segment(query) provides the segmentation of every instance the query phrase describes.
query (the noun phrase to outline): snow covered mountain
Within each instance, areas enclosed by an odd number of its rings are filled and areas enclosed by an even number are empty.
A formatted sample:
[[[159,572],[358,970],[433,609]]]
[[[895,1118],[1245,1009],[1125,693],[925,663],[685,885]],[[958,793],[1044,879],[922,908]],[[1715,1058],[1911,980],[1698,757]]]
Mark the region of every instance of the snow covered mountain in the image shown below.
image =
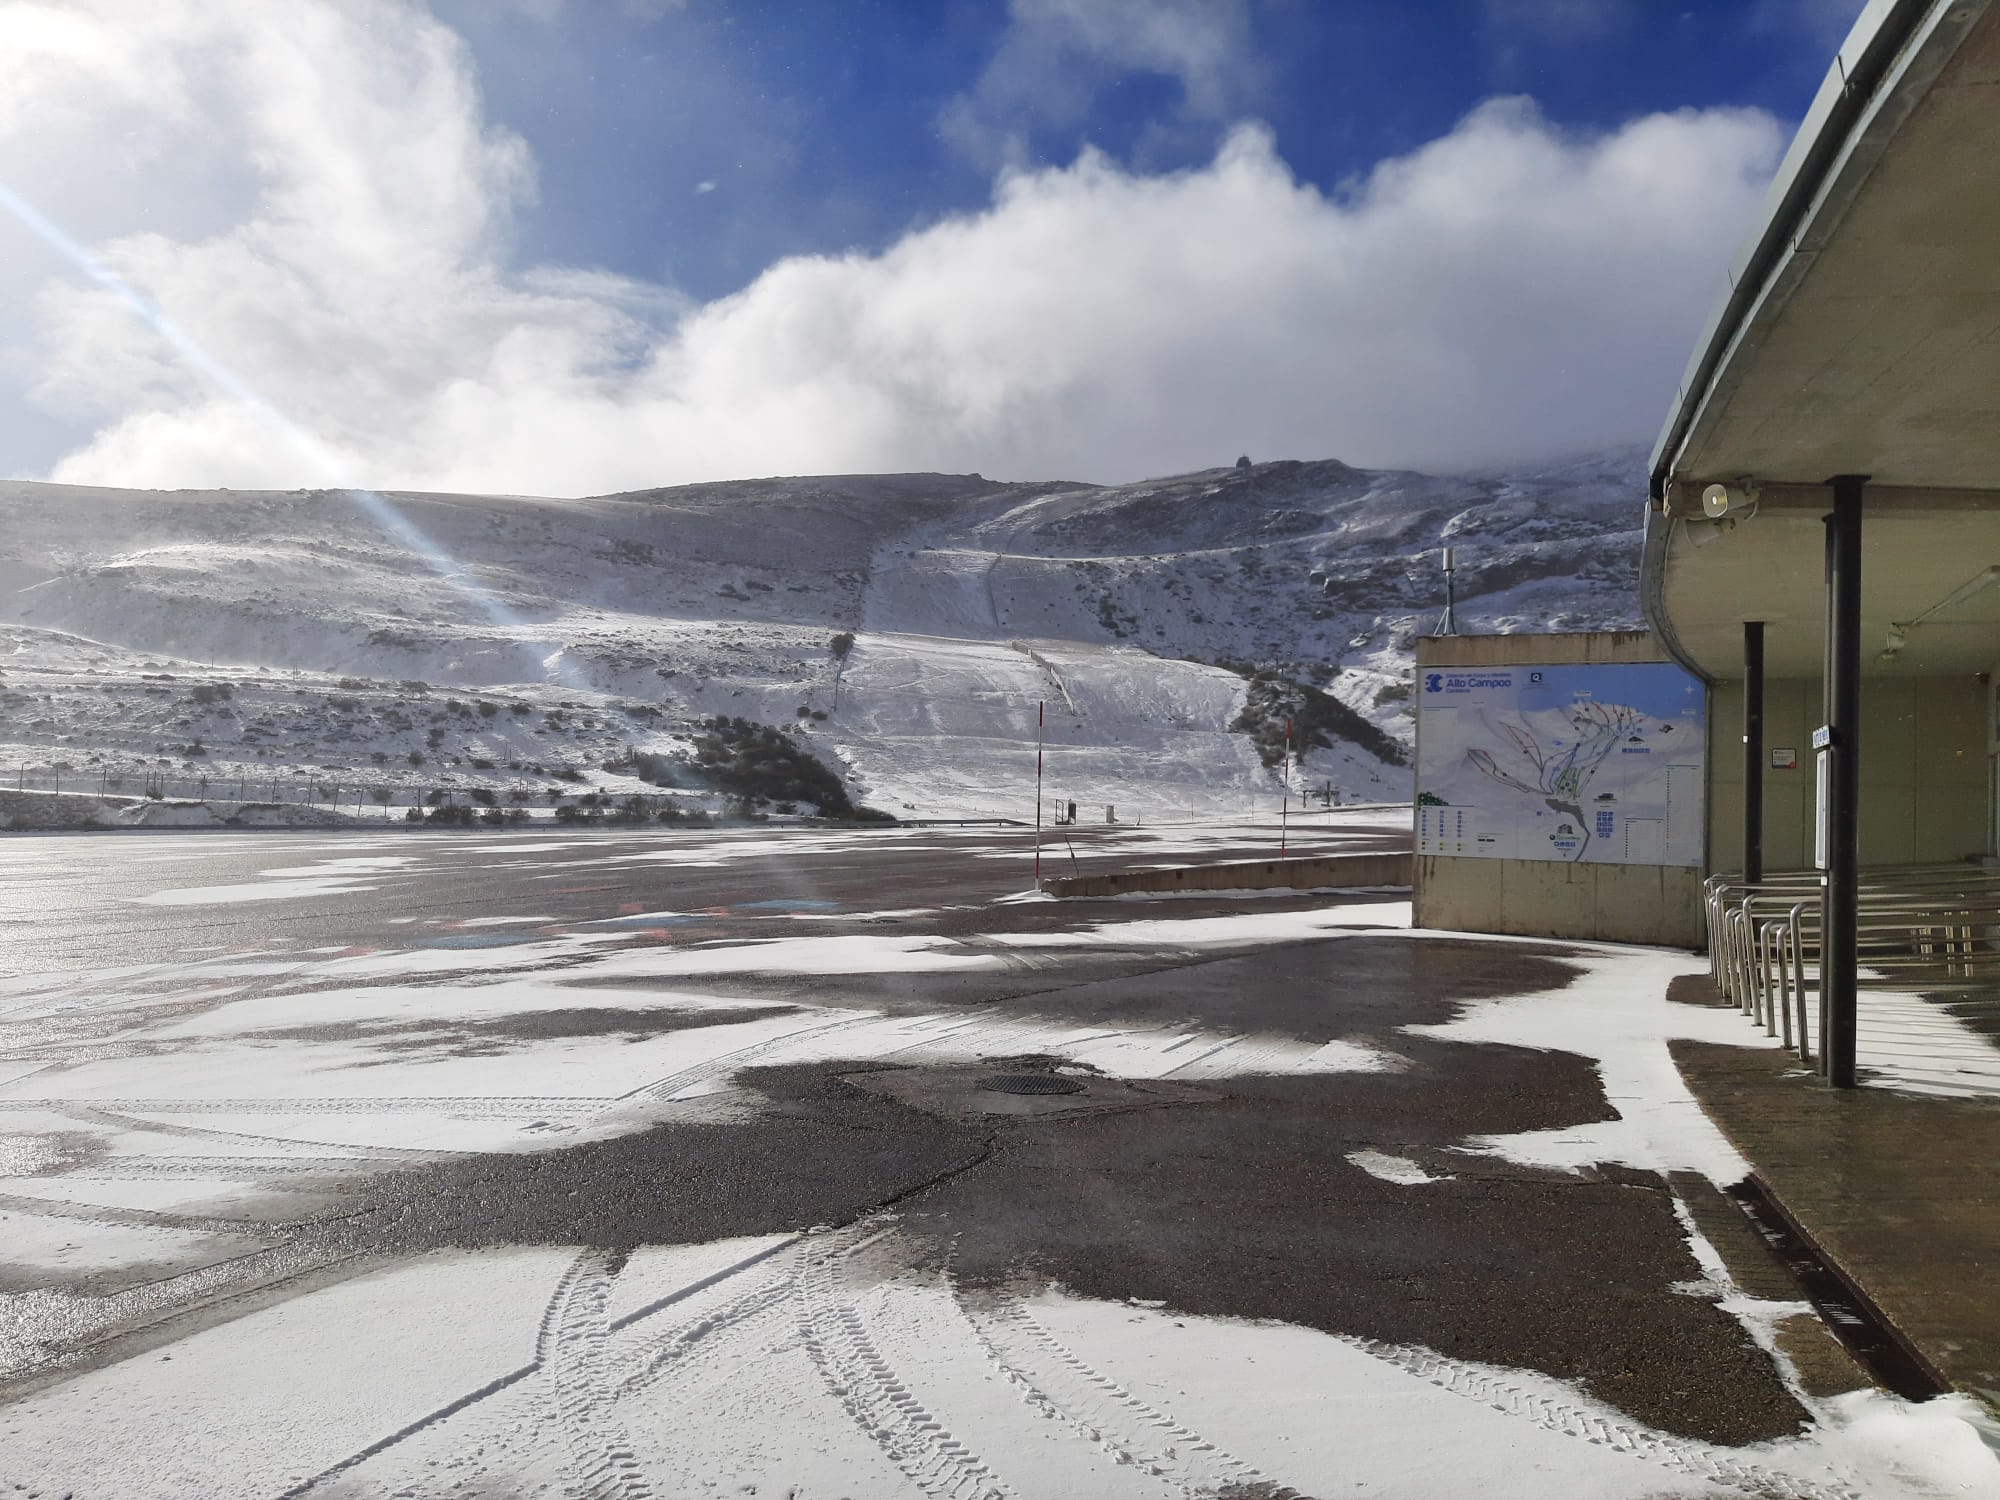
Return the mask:
[[[608,791],[634,791],[633,753],[674,759],[714,715],[768,724],[847,777],[854,798],[900,814],[1018,813],[1031,804],[1038,703],[1046,706],[1050,797],[1151,816],[1275,807],[1283,717],[1316,739],[1294,781],[1373,801],[1407,796],[1407,652],[1441,609],[1436,547],[1456,545],[1462,630],[1594,628],[1634,623],[1640,455],[1624,450],[1537,472],[1483,478],[1356,470],[1337,461],[1260,463],[1111,487],[922,474],[757,480],[579,499],[340,492],[126,491],[0,482],[0,759],[19,784],[95,788],[152,776],[172,795],[310,781],[403,788],[484,785],[534,803],[585,778]]]

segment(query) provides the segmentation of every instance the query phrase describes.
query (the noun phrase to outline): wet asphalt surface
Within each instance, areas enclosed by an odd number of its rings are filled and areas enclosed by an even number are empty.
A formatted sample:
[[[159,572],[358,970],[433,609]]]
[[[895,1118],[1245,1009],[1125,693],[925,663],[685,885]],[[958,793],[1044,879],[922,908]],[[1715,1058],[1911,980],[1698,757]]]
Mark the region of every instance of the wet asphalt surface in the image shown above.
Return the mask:
[[[0,835],[0,972],[48,971],[160,960],[200,946],[265,950],[275,944],[405,947],[409,920],[446,922],[495,914],[545,914],[553,927],[671,909],[703,941],[773,936],[769,918],[818,911],[836,914],[958,905],[925,919],[922,931],[946,933],[992,930],[985,903],[1032,886],[1033,829],[977,827],[846,832],[719,829],[542,832],[392,830],[348,836],[222,832]],[[182,907],[134,906],[131,900],[178,885],[222,886],[255,881],[275,866],[384,857],[410,857],[410,866],[355,874],[357,890],[313,901],[243,901]],[[1120,830],[1083,826],[1046,833],[1042,858],[1048,875],[1214,859],[1270,859],[1279,853],[1276,826],[1207,844],[1195,855],[1152,852],[1149,845],[1123,843]],[[1293,825],[1291,853],[1409,848],[1410,833],[1347,828],[1324,832]],[[770,854],[689,865],[673,863],[682,853],[754,836]],[[1122,903],[1096,913],[1127,913]]]
[[[1674,1285],[1699,1280],[1665,1181],[1644,1172],[1549,1172],[1451,1150],[1469,1137],[1584,1124],[1613,1116],[1592,1065],[1572,1054],[1428,1040],[1400,1028],[1449,1020],[1471,1001],[1561,988],[1577,971],[1559,948],[1360,935],[1242,952],[1157,944],[1035,950],[1034,962],[944,974],[731,974],[675,983],[744,1007],[669,1014],[591,1005],[499,1018],[340,1030],[389,1055],[475,1055],[565,1036],[630,1036],[738,1020],[773,1003],[1057,1019],[1075,1027],[1137,1021],[1375,1046],[1395,1065],[1370,1073],[1242,1073],[1137,1101],[1091,1083],[1072,1112],[985,1114],[960,1070],[896,1081],[880,1057],[744,1069],[736,1079],[755,1101],[724,1122],[673,1123],[535,1153],[456,1157],[327,1182],[321,1211],[273,1223],[250,1198],[227,1216],[275,1242],[267,1283],[239,1286],[226,1306],[141,1298],[128,1318],[105,1314],[111,1288],[80,1276],[57,1288],[4,1285],[74,1299],[76,1315],[35,1331],[40,1352],[0,1385],[0,1400],[400,1256],[441,1247],[597,1245],[613,1251],[852,1223],[886,1207],[961,1281],[999,1286],[1054,1281],[1091,1298],[1154,1300],[1180,1313],[1278,1320],[1561,1377],[1659,1430],[1735,1444],[1797,1432],[1806,1417],[1735,1319]],[[299,836],[19,839],[0,847],[8,879],[0,961],[12,974],[170,962],[178,953],[318,947],[385,952],[489,931],[455,926],[483,915],[535,914],[537,936],[630,914],[685,913],[689,919],[638,929],[632,942],[666,946],[894,930],[963,937],[1072,929],[1089,923],[1324,906],[1329,897],[988,904],[1026,884],[1021,833],[979,829],[829,848],[779,836],[759,855],[694,868],[644,857],[715,835],[395,836],[372,842]],[[419,862],[355,880],[368,888],[302,900],[167,907],[132,905],[136,896],[180,884],[227,885],[314,861],[416,853]],[[1366,1149],[1406,1156],[1441,1179],[1414,1191],[1351,1166],[1346,1153]],[[989,1058],[986,1068],[1030,1075],[1064,1067],[1061,1055]],[[0,1059],[36,1063],[34,1047],[13,1050],[0,1011]],[[1398,834],[1355,834],[1345,847],[1392,847]]]

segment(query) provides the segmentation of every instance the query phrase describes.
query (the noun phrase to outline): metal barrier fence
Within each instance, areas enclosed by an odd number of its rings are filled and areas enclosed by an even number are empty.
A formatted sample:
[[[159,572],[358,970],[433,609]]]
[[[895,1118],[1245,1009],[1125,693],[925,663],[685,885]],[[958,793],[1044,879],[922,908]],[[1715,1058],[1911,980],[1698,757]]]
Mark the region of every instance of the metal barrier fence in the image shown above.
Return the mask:
[[[54,768],[18,766],[0,774],[0,790],[58,793],[120,804],[138,801],[205,802],[219,809],[253,805],[317,806],[367,817],[386,817],[410,810],[445,806],[502,807],[622,806],[635,800],[651,811],[691,800],[666,791],[640,793],[602,788],[584,781],[473,780],[412,778],[397,782],[362,780],[349,775],[243,774],[189,775],[171,772],[78,772]]]
[[[2000,996],[2000,872],[1959,863],[1864,868],[1860,882],[1856,950],[1867,990],[1919,990],[1927,995]],[[1751,884],[1730,873],[1705,881],[1704,902],[1712,976],[1725,997],[1806,1062],[1811,1062],[1816,1018],[1808,1000],[1818,994],[1823,918],[1819,871],[1782,871]]]

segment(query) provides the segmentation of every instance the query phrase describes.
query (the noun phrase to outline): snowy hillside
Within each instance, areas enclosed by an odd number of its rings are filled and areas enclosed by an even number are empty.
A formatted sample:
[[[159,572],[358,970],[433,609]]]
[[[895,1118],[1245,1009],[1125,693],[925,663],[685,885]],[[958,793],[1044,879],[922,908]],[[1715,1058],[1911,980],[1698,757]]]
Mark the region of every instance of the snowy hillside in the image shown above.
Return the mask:
[[[1622,452],[1536,473],[1472,479],[1355,470],[1335,461],[1266,463],[1112,487],[992,483],[975,476],[907,475],[749,481],[591,498],[116,490],[0,482],[0,759],[19,785],[131,791],[149,776],[170,795],[297,795],[300,783],[375,785],[401,803],[423,788],[484,786],[532,806],[588,783],[622,794],[647,788],[616,769],[635,753],[675,757],[709,715],[783,726],[794,743],[846,775],[853,798],[901,814],[1021,813],[1032,797],[1037,703],[1046,703],[1050,797],[1152,817],[1275,806],[1280,774],[1267,765],[1286,713],[1320,729],[1295,785],[1333,783],[1347,800],[1404,798],[1407,652],[1440,611],[1437,545],[1458,546],[1461,628],[1477,631],[1631,625],[1640,490],[1638,455]]]

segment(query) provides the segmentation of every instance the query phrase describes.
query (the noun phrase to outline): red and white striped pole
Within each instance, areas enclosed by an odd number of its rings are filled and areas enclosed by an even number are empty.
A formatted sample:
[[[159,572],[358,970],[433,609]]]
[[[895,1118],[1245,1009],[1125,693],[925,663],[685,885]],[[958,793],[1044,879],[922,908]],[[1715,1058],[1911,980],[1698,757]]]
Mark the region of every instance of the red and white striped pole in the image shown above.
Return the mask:
[[[1283,768],[1283,785],[1281,805],[1281,859],[1287,854],[1287,842],[1290,778],[1292,755],[1292,719],[1288,716],[1286,720]]]
[[[1043,729],[1045,714],[1045,702],[1038,702],[1037,737],[1037,768],[1034,875],[1036,891],[1042,890],[1041,858],[1043,794]]]

